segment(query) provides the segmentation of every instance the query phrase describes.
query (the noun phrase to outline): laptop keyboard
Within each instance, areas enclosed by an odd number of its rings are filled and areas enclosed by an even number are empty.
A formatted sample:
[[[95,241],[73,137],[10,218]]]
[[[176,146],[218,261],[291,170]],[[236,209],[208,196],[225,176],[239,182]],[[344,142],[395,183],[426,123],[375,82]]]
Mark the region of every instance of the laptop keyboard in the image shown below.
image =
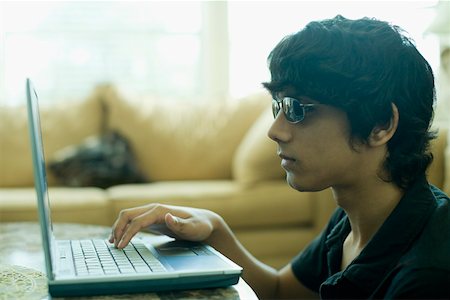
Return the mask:
[[[141,273],[158,272],[165,272],[166,270],[156,257],[141,243],[134,243],[130,242],[127,247],[122,250],[116,248],[111,244],[104,240],[71,240],[71,246],[73,255],[76,274],[81,276],[92,275],[100,275],[104,274],[108,275]]]

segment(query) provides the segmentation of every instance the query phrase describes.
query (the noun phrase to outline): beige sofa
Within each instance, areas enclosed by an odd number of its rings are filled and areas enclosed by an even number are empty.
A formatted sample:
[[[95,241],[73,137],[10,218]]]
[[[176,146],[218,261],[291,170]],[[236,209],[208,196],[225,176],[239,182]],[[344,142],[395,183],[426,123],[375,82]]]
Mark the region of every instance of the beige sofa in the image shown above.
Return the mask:
[[[51,161],[57,151],[69,145],[77,145],[87,137],[100,134],[101,102],[107,106],[109,126],[123,134],[131,143],[139,166],[148,178],[150,183],[117,185],[106,189],[88,187],[71,188],[59,186],[56,178],[49,172],[50,196],[54,221],[111,225],[121,209],[154,202],[205,208],[215,211],[225,218],[245,246],[260,259],[276,267],[284,265],[308,243],[322,228],[335,207],[330,191],[315,193],[300,193],[293,190],[286,184],[274,143],[268,138],[266,133],[272,121],[270,109],[270,97],[265,93],[250,96],[237,101],[198,103],[194,101],[176,102],[169,99],[124,96],[111,87],[98,87],[87,99],[80,101],[65,101],[51,107],[41,106],[41,117],[46,159]],[[5,107],[0,110],[0,218],[2,222],[29,221],[37,219],[31,158],[25,107]],[[447,144],[447,130],[442,128],[439,139],[433,144],[435,160],[429,173],[431,182],[450,192],[450,162]]]

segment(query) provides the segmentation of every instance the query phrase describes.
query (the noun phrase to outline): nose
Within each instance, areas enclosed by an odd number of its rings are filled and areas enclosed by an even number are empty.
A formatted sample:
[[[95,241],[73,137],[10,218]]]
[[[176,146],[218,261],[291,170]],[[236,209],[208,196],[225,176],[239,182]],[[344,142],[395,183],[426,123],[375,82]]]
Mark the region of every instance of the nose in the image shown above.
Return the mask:
[[[285,143],[289,142],[291,138],[290,127],[291,124],[287,121],[283,113],[280,111],[274,120],[270,128],[269,129],[267,134],[269,138],[278,143]]]

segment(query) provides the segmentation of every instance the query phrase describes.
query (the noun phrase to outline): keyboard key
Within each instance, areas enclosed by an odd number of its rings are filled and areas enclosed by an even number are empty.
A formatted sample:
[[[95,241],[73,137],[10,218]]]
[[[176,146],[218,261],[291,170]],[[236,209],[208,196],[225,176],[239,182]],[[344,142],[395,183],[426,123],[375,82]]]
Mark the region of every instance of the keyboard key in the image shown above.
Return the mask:
[[[139,243],[134,244],[130,243],[127,247],[122,250],[116,248],[111,244],[103,240],[82,240],[80,241],[72,241],[71,243],[76,273],[81,276],[108,274],[106,275],[123,274],[157,272],[164,272],[167,270],[164,267],[143,244]]]

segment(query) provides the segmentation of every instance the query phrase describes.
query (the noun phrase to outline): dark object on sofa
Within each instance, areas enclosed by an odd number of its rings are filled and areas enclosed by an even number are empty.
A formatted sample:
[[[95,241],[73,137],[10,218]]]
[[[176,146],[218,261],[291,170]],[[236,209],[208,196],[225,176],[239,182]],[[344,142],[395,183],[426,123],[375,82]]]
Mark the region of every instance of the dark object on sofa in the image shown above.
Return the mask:
[[[135,159],[128,141],[116,131],[107,131],[101,135],[87,138],[84,142],[79,145],[67,147],[57,152],[53,160],[48,165],[50,170],[62,185],[73,187],[93,186],[103,188],[107,188],[114,185],[129,183],[141,183],[146,182],[146,178],[138,168]]]

